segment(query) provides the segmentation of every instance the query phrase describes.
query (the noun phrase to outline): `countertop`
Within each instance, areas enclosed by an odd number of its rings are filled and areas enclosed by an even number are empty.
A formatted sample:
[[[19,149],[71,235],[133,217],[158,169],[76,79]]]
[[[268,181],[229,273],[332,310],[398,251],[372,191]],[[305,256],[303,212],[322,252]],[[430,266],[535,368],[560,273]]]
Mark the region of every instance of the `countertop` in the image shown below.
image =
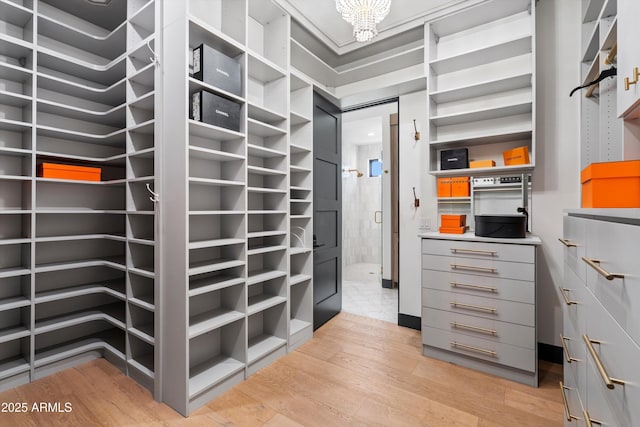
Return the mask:
[[[427,232],[419,234],[418,237],[428,239],[454,240],[459,241],[473,241],[477,242],[500,243],[512,244],[529,245],[541,245],[542,243],[541,239],[536,235],[528,233],[525,238],[493,238],[476,236],[473,232],[468,232],[464,234],[451,234],[441,233],[433,231],[434,232]]]
[[[607,221],[623,223],[635,225],[640,225],[640,208],[584,208],[580,209],[568,209],[563,211],[570,216],[575,216]]]

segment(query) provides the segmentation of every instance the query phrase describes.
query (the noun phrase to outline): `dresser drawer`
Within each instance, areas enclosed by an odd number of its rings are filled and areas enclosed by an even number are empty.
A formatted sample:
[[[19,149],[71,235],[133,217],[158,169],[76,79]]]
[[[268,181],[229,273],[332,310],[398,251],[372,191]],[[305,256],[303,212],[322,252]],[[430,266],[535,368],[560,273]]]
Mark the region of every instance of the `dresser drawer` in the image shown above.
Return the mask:
[[[563,415],[565,427],[576,427],[585,425],[582,423],[583,417],[583,400],[586,396],[581,396],[579,389],[573,379],[565,375],[562,383],[560,383],[561,391],[563,394],[563,399],[566,399],[567,406],[564,409],[564,413]],[[581,420],[577,424],[576,420]]]
[[[535,277],[535,264],[501,261],[490,259],[477,259],[435,255],[426,255],[422,254],[422,265],[423,269],[435,270],[456,273],[463,273],[489,277],[514,279],[526,281],[534,281]]]
[[[422,312],[422,326],[435,328],[451,332],[485,339],[492,342],[498,342],[531,349],[534,349],[536,341],[535,330],[533,327],[521,325],[452,312],[423,307]]]
[[[535,326],[535,305],[470,295],[459,293],[422,288],[422,306],[430,308],[475,316],[495,320],[509,322],[527,326]]]
[[[499,243],[475,242],[449,240],[427,239],[422,239],[422,254],[429,254],[451,256],[460,258],[485,259],[531,263],[535,263],[535,247],[531,245],[505,244]]]
[[[587,239],[586,234],[586,224],[588,220],[581,218],[566,216],[563,219],[563,237],[561,241],[563,245],[564,261],[566,266],[576,273],[576,274],[584,283],[586,280],[586,266],[582,259],[585,255],[585,251]]]
[[[609,397],[607,388],[603,387],[597,369],[592,361],[588,359],[587,364],[587,380],[586,399],[583,403],[585,410],[591,420],[601,422],[601,425],[608,426],[632,427],[635,425],[629,422],[621,423],[619,420],[620,416],[616,416],[613,411],[613,408],[608,401]],[[580,418],[584,419],[584,415],[581,413]],[[600,423],[593,423],[593,425],[600,425]]]
[[[446,291],[453,291],[464,294],[480,296],[533,304],[535,301],[535,283],[531,281],[525,281],[467,274],[452,272],[447,272],[432,270],[422,270],[422,286],[428,288]]]
[[[570,378],[579,390],[586,390],[586,369],[587,363],[586,346],[582,337],[586,333],[586,329],[575,329],[573,322],[569,321],[565,314],[563,328],[563,332],[561,336],[562,341],[564,373],[565,382],[568,384]]]
[[[620,327],[599,302],[595,301],[589,307],[589,315],[587,319],[588,339],[601,341],[592,344],[594,351],[609,377],[625,381],[624,385],[615,384],[613,389],[607,388],[601,375],[588,375],[587,383],[588,389],[588,407],[592,408],[595,403],[591,400],[592,392],[595,388],[600,389],[605,400],[616,420],[607,425],[632,426],[637,425],[640,409],[640,370],[637,365],[640,360],[640,349]],[[587,350],[586,358],[592,366],[596,367],[596,358]],[[593,417],[597,418],[596,413],[592,413]]]
[[[568,268],[565,263],[564,276],[564,281],[559,290],[561,296],[560,301],[563,311],[564,323],[571,322],[575,331],[586,331],[586,319],[588,315],[588,297],[592,295],[582,280],[576,274],[572,269]]]
[[[487,340],[458,333],[430,327],[422,327],[423,344],[470,356],[474,358],[481,359],[527,371],[535,371],[536,365],[536,361],[535,350]]]
[[[634,339],[636,343],[640,344],[640,258],[638,249],[640,240],[640,226],[589,220],[589,235],[586,252],[589,259],[595,259],[600,261],[599,266],[607,272],[624,274],[624,278],[615,278],[608,280],[590,266],[587,271],[587,285],[609,313],[613,316],[623,329]]]

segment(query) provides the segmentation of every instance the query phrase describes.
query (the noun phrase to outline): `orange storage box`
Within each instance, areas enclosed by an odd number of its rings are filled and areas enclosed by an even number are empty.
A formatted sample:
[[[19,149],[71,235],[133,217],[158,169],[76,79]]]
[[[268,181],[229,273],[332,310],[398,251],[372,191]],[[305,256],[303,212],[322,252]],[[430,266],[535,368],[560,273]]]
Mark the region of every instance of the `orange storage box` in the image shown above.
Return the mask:
[[[440,227],[439,231],[440,233],[453,234],[464,234],[465,232],[468,228],[468,226],[462,226],[460,227]]]
[[[503,152],[503,158],[505,166],[528,164],[530,163],[528,147],[527,146],[523,146],[508,150]]]
[[[447,198],[451,197],[451,178],[449,177],[444,177],[440,178],[437,178],[437,197],[442,198]]]
[[[43,163],[38,166],[38,174],[40,177],[49,178],[75,180],[96,181],[101,181],[101,168],[77,166],[63,164]]]
[[[582,195],[582,208],[640,208],[640,160],[629,161],[593,163],[581,171]]]
[[[467,177],[455,177],[451,178],[451,197],[470,197],[470,177],[466,176]]]
[[[446,227],[444,228],[453,227],[462,227],[466,225],[466,214],[441,214],[441,219],[440,223],[441,227]]]
[[[496,165],[494,160],[478,160],[474,161],[471,161],[469,165],[471,169],[472,168],[486,168],[495,167],[495,164]]]

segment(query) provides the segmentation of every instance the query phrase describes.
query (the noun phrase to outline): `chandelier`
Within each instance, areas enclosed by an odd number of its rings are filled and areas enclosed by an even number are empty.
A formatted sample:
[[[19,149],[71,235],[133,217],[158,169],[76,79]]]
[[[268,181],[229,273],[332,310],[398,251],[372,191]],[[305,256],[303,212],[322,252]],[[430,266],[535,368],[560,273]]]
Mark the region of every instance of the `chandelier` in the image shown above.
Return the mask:
[[[336,5],[337,11],[341,14],[343,19],[353,25],[353,34],[358,42],[368,42],[378,34],[376,24],[382,21],[389,12],[391,0],[336,0]]]

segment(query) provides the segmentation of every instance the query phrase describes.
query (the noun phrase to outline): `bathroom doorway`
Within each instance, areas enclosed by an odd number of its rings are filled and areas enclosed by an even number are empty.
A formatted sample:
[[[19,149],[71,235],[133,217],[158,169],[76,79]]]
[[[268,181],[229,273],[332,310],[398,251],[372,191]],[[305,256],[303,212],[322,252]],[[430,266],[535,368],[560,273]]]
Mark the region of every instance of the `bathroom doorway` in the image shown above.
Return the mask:
[[[348,312],[397,323],[398,302],[397,271],[397,241],[397,215],[397,189],[397,179],[398,103],[396,99],[385,103],[345,112],[342,116],[342,242],[342,282],[343,310]]]

